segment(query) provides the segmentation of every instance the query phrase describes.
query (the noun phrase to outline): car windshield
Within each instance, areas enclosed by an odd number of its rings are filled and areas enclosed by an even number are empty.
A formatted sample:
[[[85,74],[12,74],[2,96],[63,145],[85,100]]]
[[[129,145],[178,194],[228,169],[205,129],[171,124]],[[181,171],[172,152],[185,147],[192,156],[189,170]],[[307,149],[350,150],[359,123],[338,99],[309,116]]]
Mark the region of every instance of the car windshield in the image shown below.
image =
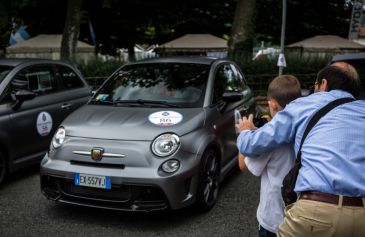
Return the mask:
[[[203,103],[210,65],[189,63],[147,63],[145,64],[138,64],[125,66],[119,71],[95,94],[91,103],[110,105],[125,106],[184,107],[201,107]]]
[[[12,66],[6,66],[0,65],[0,84],[7,75],[13,68]]]

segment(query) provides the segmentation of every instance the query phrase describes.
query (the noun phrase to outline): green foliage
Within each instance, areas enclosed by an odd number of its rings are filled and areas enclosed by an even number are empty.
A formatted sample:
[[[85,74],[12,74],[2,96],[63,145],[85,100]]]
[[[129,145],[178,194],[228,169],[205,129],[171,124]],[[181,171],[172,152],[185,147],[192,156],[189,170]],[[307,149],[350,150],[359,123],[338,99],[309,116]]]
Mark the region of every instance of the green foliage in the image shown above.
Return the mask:
[[[77,66],[78,68],[82,73],[85,77],[103,77],[108,76],[112,73],[118,68],[122,65],[122,63],[116,60],[105,61],[105,62],[99,59],[93,59],[95,60],[91,60],[86,63],[84,62],[80,62]]]
[[[351,15],[352,5],[352,1],[336,0],[327,1],[309,0],[304,1],[296,0],[287,0],[286,44],[288,44],[311,37],[315,35],[321,35],[332,34],[347,38],[349,27],[349,19]],[[269,41],[279,43],[280,41],[281,24],[282,16],[282,1],[272,0],[256,0],[256,11],[254,24],[255,28],[256,38],[259,40]]]
[[[247,61],[251,60],[252,51],[253,47],[253,42],[251,39],[247,39],[247,40],[239,42],[237,42],[234,46],[233,52],[230,52],[230,57],[237,58],[237,57],[242,59],[243,61]]]
[[[237,54],[230,58],[230,59],[236,62],[239,66],[244,74],[247,81],[249,85],[254,92],[255,96],[260,95],[266,96],[267,88],[270,81],[278,75],[277,57],[273,58],[260,58],[259,60],[253,61]],[[309,88],[313,84],[316,75],[319,70],[329,63],[329,58],[325,57],[309,57],[287,56],[286,58],[287,66],[282,73],[287,74],[291,74],[297,77],[301,83],[303,89]]]
[[[106,78],[108,77],[122,65],[122,63],[116,60],[105,61],[105,62],[99,59],[95,59],[95,60],[88,61],[87,63],[83,62],[80,62],[77,66],[77,67],[85,78],[94,89],[101,85]]]
[[[188,33],[209,33],[229,40],[233,21],[233,17],[237,1],[233,0],[177,0],[173,1],[155,0],[103,0],[99,1],[83,1],[82,22],[80,34],[80,40],[90,37],[85,15],[87,11],[93,25],[98,44],[102,44],[104,52],[115,52],[115,48],[126,48],[136,43],[143,44],[161,44]],[[352,1],[337,0],[327,1],[309,0],[305,1],[293,0],[287,0],[286,45],[315,35],[334,34],[347,37],[352,6]],[[63,32],[65,20],[67,1],[63,0],[13,0],[0,2],[0,48],[6,48],[13,18],[27,26],[28,33],[32,36],[40,34],[59,34]],[[256,8],[254,22],[255,40],[279,44],[281,28],[281,1],[273,0],[256,0]]]
[[[244,74],[249,85],[254,92],[255,96],[261,95],[266,96],[268,85],[272,79],[278,75],[277,58],[261,58],[260,60],[252,61],[252,59],[243,57],[236,54],[229,58],[236,62]],[[297,77],[301,83],[303,89],[309,88],[315,80],[317,72],[329,63],[329,59],[321,57],[307,57],[289,56],[286,58],[287,66],[284,70],[284,74],[291,74]],[[77,65],[78,68],[94,89],[101,85],[103,81],[122,65],[122,63],[116,60],[104,61],[95,59],[86,63],[82,62]]]

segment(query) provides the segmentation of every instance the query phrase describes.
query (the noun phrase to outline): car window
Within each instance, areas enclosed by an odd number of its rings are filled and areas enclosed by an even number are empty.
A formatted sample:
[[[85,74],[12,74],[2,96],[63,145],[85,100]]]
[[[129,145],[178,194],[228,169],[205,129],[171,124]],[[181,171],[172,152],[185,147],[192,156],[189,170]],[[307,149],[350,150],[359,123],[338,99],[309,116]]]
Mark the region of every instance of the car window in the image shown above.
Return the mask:
[[[111,101],[146,100],[172,103],[182,107],[201,107],[203,103],[209,71],[209,65],[188,63],[150,63],[133,65],[124,67],[113,76],[94,97],[96,100]]]
[[[0,84],[7,75],[14,67],[10,66],[5,66],[1,65],[0,68]]]
[[[14,90],[15,89],[26,89],[36,93],[39,95],[43,95],[51,93],[57,90],[58,86],[51,66],[32,66],[34,67],[29,67],[20,71],[20,72],[16,74],[11,83]]]
[[[225,64],[220,66],[219,66],[217,70],[216,71],[214,83],[214,89],[213,104],[218,103],[223,100],[222,99],[223,93],[227,91],[242,91],[244,87],[242,77],[239,77],[237,69],[233,70],[233,66],[232,68],[230,64]]]
[[[240,71],[235,65],[232,64],[230,65],[232,69],[235,76],[235,80],[236,86],[238,89],[238,91],[242,91],[246,89],[247,86],[243,77],[242,73]]]
[[[60,80],[61,87],[62,87],[65,89],[70,89],[79,88],[84,86],[84,84],[82,80],[73,69],[70,68],[62,65],[57,65],[56,68],[56,75],[59,76]]]

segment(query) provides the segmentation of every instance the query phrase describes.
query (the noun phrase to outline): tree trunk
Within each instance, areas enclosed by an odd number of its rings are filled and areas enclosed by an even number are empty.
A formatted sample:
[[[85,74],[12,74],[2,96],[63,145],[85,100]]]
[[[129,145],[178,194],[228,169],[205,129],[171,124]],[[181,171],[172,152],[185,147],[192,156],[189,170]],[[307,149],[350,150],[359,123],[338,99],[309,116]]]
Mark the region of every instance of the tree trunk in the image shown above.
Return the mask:
[[[67,0],[67,10],[64,30],[61,45],[61,59],[64,60],[74,62],[76,61],[76,57],[77,43],[79,36],[80,31],[81,11],[81,0]]]
[[[129,46],[128,44],[128,61],[132,62],[136,61],[135,55],[134,44],[130,44]]]
[[[239,43],[241,48],[247,48],[252,46],[253,32],[253,19],[256,1],[257,0],[237,0],[237,3],[235,11],[231,34],[231,38],[228,43],[229,45],[229,51],[232,52],[236,51]]]

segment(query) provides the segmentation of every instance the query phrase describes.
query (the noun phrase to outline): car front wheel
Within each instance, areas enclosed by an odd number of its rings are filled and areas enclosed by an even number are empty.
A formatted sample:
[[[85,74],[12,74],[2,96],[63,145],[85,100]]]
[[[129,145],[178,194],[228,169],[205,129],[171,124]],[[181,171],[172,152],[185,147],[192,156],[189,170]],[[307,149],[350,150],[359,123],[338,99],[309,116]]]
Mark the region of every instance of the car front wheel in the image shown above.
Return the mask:
[[[209,150],[204,153],[202,160],[199,177],[200,176],[197,194],[197,206],[202,210],[208,210],[212,208],[216,202],[218,196],[219,186],[219,180],[220,168],[219,159],[216,154],[214,150]]]

